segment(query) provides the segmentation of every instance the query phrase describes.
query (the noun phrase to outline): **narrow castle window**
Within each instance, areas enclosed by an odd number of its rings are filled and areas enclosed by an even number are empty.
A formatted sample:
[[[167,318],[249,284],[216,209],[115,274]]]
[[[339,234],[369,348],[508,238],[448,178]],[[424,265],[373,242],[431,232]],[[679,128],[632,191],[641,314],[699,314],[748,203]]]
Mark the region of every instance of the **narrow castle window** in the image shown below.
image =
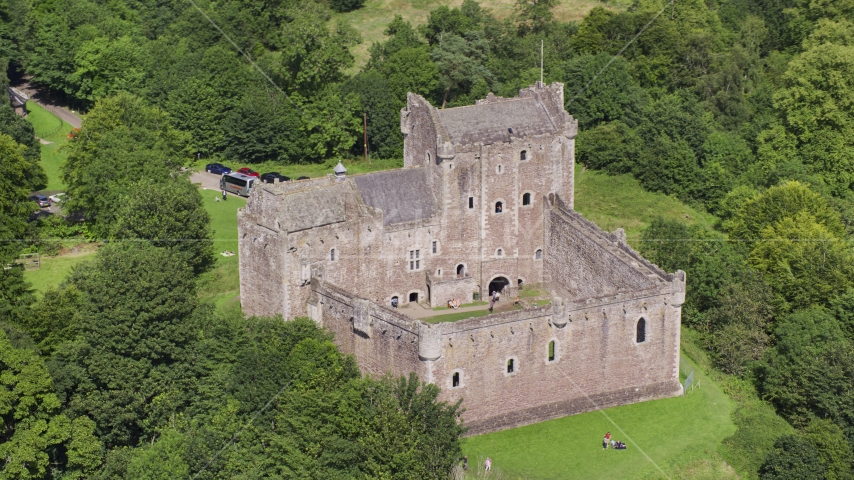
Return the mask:
[[[508,359],[507,364],[507,373],[513,373],[514,371],[514,359],[510,358],[512,359]]]
[[[334,248],[330,250],[330,259],[331,261],[335,261],[336,259],[336,251]]]
[[[645,329],[645,323],[646,323],[644,318],[640,318],[637,323],[636,332],[636,342],[641,343],[645,342],[645,338],[646,334]]]
[[[432,240],[432,253],[435,254],[437,253],[437,249],[438,241],[434,240],[433,242]]]
[[[495,207],[495,213],[502,213],[503,209],[503,203],[499,201],[500,202],[496,202]]]
[[[522,150],[520,153],[520,160],[522,161],[526,161],[527,159],[527,152],[526,150]]]
[[[499,248],[496,252],[496,255],[500,257],[501,256],[503,256],[503,249]]]
[[[531,205],[531,194],[529,193],[524,193],[522,199],[522,205],[525,206]]]
[[[497,173],[499,174],[503,173],[503,167],[502,165],[498,165],[497,168]]]
[[[552,363],[555,359],[555,341],[552,340],[548,345],[548,361]]]
[[[473,209],[474,207],[474,199],[473,197],[469,197],[468,202],[468,207],[469,209]]]
[[[541,260],[543,255],[543,253],[542,249],[537,249],[535,253],[535,259],[537,260]]]
[[[460,383],[460,376],[459,372],[455,372],[453,375],[452,380],[452,387],[456,388],[459,387]]]
[[[440,277],[442,276],[442,271],[443,270],[439,269],[437,271],[437,276]]]

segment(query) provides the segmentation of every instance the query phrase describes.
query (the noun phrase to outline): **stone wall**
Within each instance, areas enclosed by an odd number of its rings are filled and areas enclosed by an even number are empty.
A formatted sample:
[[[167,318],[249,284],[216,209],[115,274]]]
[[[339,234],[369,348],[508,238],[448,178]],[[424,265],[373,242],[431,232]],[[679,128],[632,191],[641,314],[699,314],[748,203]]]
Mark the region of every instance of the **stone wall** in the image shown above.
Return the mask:
[[[312,294],[310,299],[308,313],[319,324],[333,332],[336,343],[342,352],[354,355],[362,372],[378,377],[390,372],[393,376],[407,376],[413,371],[423,378],[423,371],[419,356],[419,322],[411,319],[389,308],[378,305],[366,299],[356,296],[316,278],[311,284]]]
[[[454,402],[463,398],[464,420],[470,435],[500,430],[591,410],[682,394],[678,374],[679,325],[679,294],[665,293],[623,301],[604,301],[578,308],[561,304],[497,314],[450,323],[430,324],[408,318],[391,309],[372,304],[334,286],[315,280],[312,284],[311,316],[335,333],[335,341],[344,352],[354,354],[362,370],[373,375],[389,372],[398,377],[414,371],[425,381],[434,383],[442,389],[440,400]],[[641,318],[646,323],[643,342],[637,342],[637,325]],[[549,358],[549,342],[554,342],[554,359]],[[513,362],[513,373],[506,370],[510,358]],[[458,375],[458,385],[454,387],[454,374]]]

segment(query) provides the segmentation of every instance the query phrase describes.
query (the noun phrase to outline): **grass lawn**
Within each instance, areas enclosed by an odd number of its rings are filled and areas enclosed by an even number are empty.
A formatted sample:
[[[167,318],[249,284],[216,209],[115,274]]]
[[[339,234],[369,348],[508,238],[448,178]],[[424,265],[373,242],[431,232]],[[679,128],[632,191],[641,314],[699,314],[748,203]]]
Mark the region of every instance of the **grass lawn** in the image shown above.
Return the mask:
[[[469,318],[480,317],[488,315],[490,313],[488,309],[478,310],[466,312],[459,312],[451,314],[441,315],[431,317],[421,318],[424,322],[433,324],[447,322],[453,322]]]
[[[61,142],[47,145],[41,145],[41,164],[48,178],[48,182],[44,192],[54,193],[64,191],[66,186],[61,179],[61,167],[66,159],[66,154],[58,149],[63,145]]]
[[[597,171],[583,169],[577,165],[575,180],[575,209],[580,213],[606,231],[612,231],[622,227],[626,232],[628,242],[634,246],[642,230],[649,225],[652,220],[659,216],[681,221],[688,225],[698,224],[707,227],[713,226],[716,220],[713,215],[693,208],[672,197],[660,193],[646,192],[630,174],[613,176]]]
[[[351,50],[356,60],[355,68],[350,73],[354,73],[364,65],[369,58],[369,48],[372,43],[385,41],[387,39],[383,33],[396,14],[400,15],[415,26],[426,24],[430,11],[440,6],[459,7],[463,0],[367,0],[362,8],[346,13],[333,15],[333,20],[342,19],[356,29],[362,35],[362,42]],[[580,21],[592,8],[600,6],[610,10],[621,11],[632,3],[620,0],[605,2],[597,0],[563,0],[554,10],[555,19],[562,21]],[[488,10],[500,20],[513,16],[516,0],[491,0],[489,1],[480,1],[481,7]]]
[[[714,452],[724,439],[737,431],[731,417],[735,404],[726,394],[689,360],[683,356],[683,364],[693,369],[701,387],[683,396],[612,408],[558,419],[524,427],[468,438],[463,441],[463,450],[469,459],[471,478],[480,478],[475,467],[481,466],[487,456],[493,460],[493,474],[488,478],[563,479],[569,478],[612,479],[639,478],[665,478],[661,471],[671,478],[737,478],[734,471],[725,465]],[[601,446],[602,437],[609,430],[615,438],[629,445],[626,451],[603,450]]]
[[[60,142],[64,143],[67,135],[73,128],[72,126],[44,108],[32,101],[28,101],[26,106],[28,113],[27,119],[34,127],[36,136],[45,140],[58,143]]]
[[[460,305],[461,308],[467,307],[478,306],[486,305],[489,303],[485,301],[476,301],[474,302],[468,303]],[[441,307],[436,307],[431,310],[437,311],[444,310],[449,310],[449,307],[445,306],[439,306]]]
[[[54,143],[41,145],[41,164],[48,178],[47,187],[41,192],[49,194],[65,191],[66,186],[61,179],[61,165],[66,161],[66,154],[59,149],[67,142],[67,134],[73,127],[39,105],[31,101],[27,103],[28,114],[27,119],[33,126],[36,136]]]
[[[237,210],[246,205],[246,200],[241,197],[229,196],[227,201],[215,202],[214,198],[219,194],[215,191],[202,189],[201,193],[205,207],[210,216],[216,256],[215,265],[200,277],[199,292],[200,296],[215,303],[217,307],[230,306],[239,302],[239,256],[223,257],[220,253],[227,250],[238,254]]]
[[[80,252],[70,253],[54,257],[41,255],[41,267],[37,270],[29,270],[24,272],[24,277],[33,287],[39,295],[51,288],[56,288],[63,282],[74,267],[84,261],[94,258],[94,250]]]

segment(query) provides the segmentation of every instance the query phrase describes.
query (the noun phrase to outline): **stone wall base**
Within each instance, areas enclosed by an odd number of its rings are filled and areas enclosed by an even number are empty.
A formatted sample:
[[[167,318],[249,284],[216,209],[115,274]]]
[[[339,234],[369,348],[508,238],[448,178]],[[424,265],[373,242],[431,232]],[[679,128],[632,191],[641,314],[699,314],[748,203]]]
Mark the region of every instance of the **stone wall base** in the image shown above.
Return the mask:
[[[634,387],[588,396],[581,396],[566,400],[547,404],[475,421],[464,422],[464,426],[469,428],[464,436],[471,436],[494,432],[527,425],[562,417],[606,408],[683,395],[683,387],[676,379],[649,385]]]

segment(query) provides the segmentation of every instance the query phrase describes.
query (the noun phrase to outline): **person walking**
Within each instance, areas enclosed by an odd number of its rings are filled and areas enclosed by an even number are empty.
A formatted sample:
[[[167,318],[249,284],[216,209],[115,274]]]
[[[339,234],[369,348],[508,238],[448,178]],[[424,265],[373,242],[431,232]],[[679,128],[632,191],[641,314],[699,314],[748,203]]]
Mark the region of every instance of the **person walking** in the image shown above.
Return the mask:
[[[223,201],[226,201],[227,199],[227,193],[225,189],[222,190],[222,195]]]
[[[607,432],[604,437],[603,442],[603,450],[606,449],[607,449],[611,439],[611,435],[610,432]]]
[[[492,463],[491,458],[487,457],[485,461],[485,471],[491,471],[491,465]]]

